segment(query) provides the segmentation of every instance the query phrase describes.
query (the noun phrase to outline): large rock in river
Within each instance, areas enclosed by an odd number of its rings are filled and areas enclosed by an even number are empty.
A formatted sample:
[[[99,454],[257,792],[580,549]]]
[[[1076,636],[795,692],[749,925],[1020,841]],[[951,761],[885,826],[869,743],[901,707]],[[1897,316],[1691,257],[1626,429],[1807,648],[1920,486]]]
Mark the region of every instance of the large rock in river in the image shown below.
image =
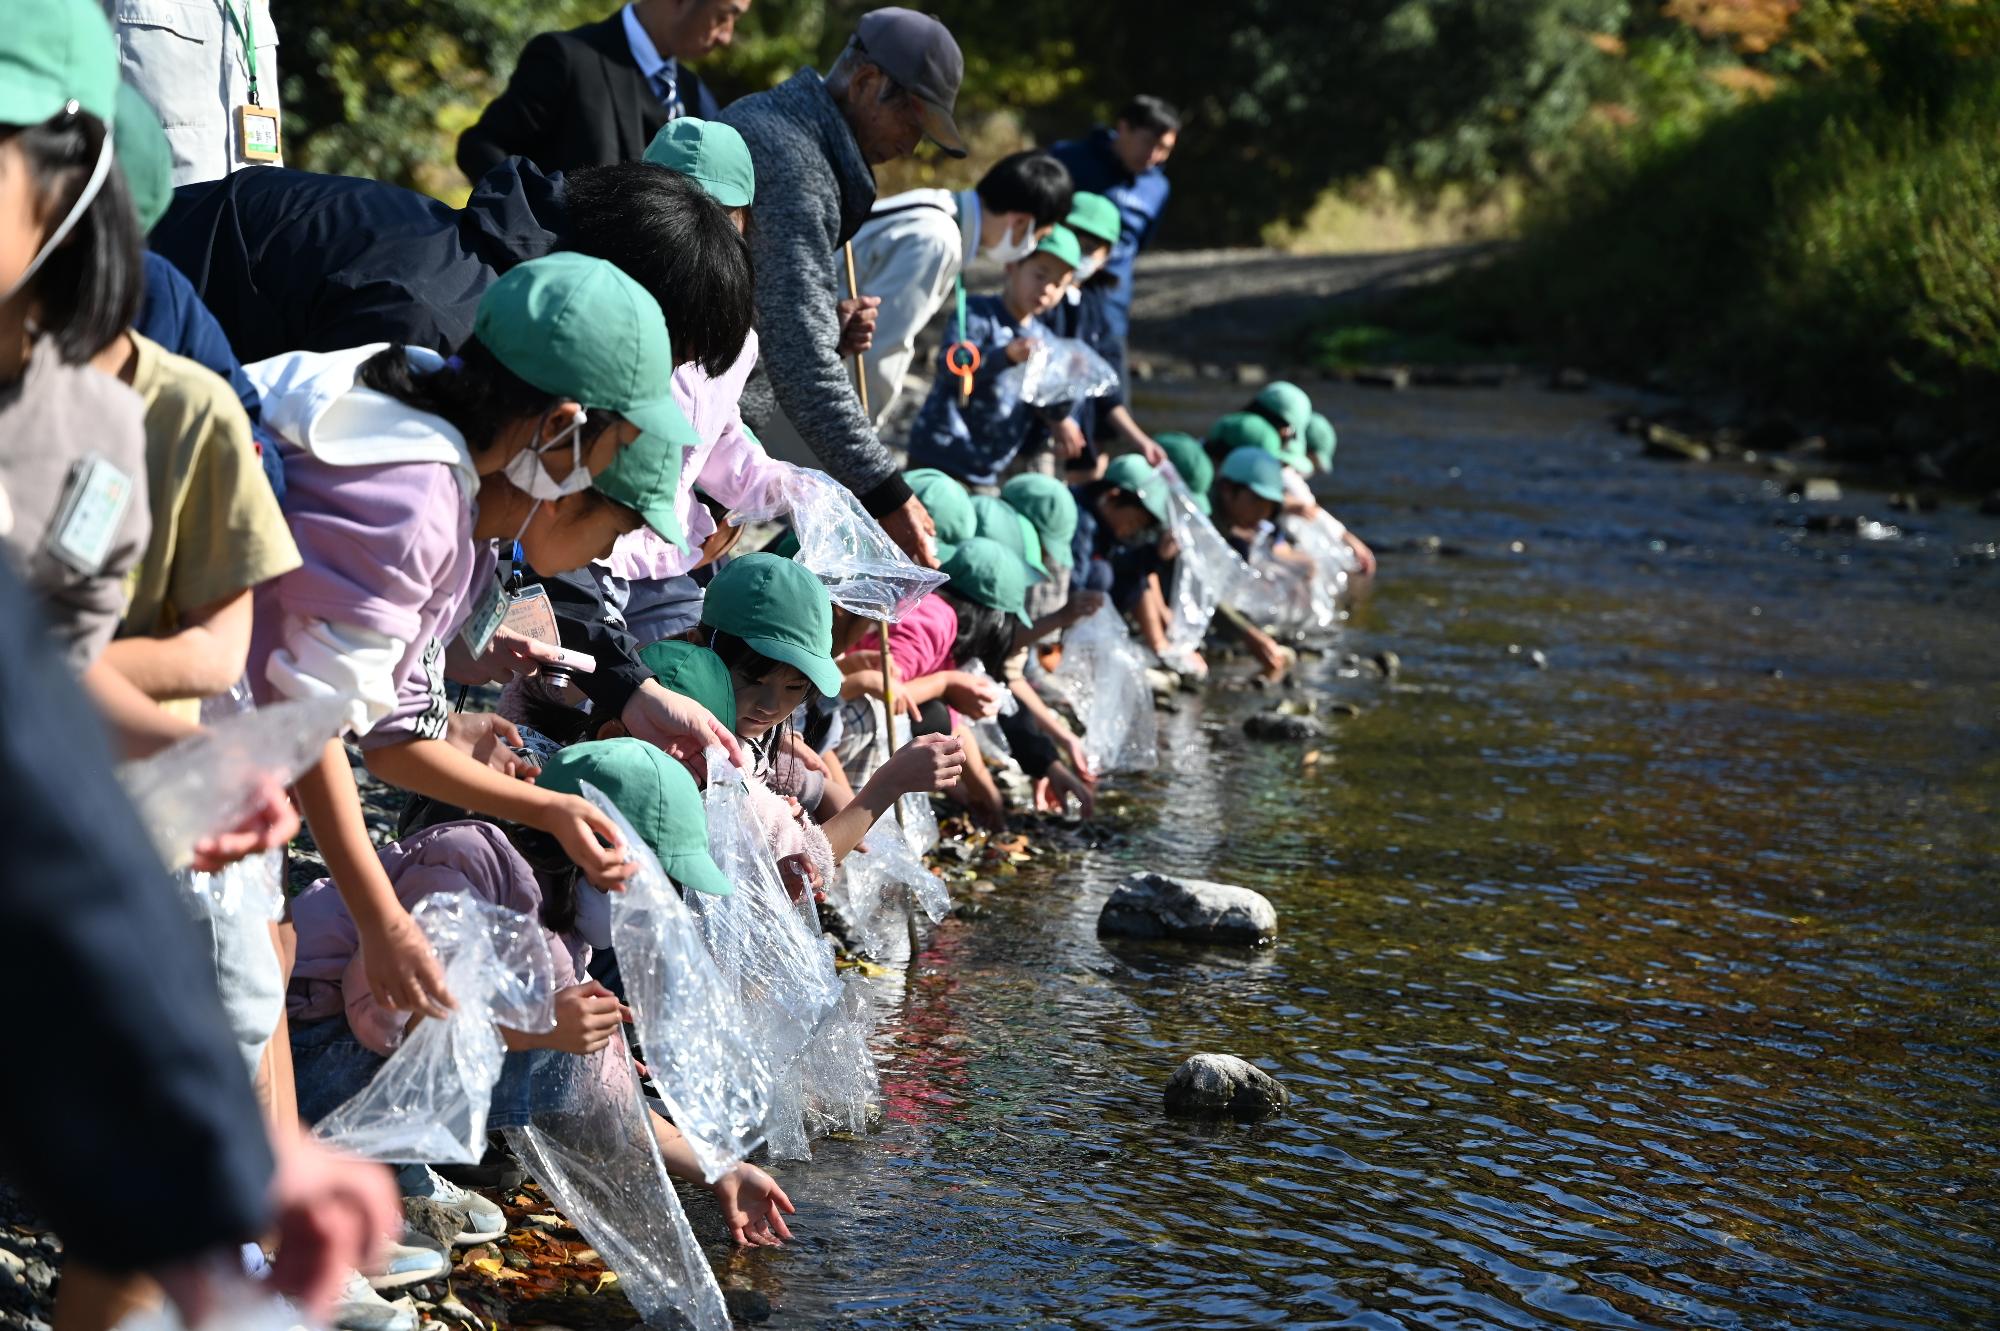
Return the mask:
[[[1261,944],[1274,938],[1277,925],[1275,909],[1267,897],[1245,888],[1205,880],[1183,879],[1143,871],[1132,875],[1105,902],[1098,925],[1099,936],[1145,939],[1169,938],[1212,943]]]
[[[1288,1104],[1288,1094],[1279,1082],[1244,1059],[1230,1055],[1203,1053],[1188,1058],[1174,1073],[1165,1088],[1164,1099],[1168,1113],[1211,1118],[1225,1116],[1247,1121],[1262,1119],[1282,1111]]]

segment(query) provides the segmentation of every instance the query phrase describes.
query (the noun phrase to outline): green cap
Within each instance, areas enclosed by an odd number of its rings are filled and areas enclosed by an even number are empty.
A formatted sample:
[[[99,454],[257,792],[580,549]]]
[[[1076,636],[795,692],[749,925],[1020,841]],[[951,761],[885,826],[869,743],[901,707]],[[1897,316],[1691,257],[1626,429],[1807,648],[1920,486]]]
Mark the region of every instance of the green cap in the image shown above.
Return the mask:
[[[1122,218],[1115,203],[1103,194],[1077,190],[1073,197],[1071,210],[1063,224],[1079,234],[1116,246],[1122,232]]]
[[[1046,577],[1047,569],[1042,563],[1039,535],[1031,522],[1002,499],[989,495],[978,495],[971,498],[976,521],[976,535],[994,541],[1012,553],[1031,569],[1034,578]]]
[[[1049,254],[1074,269],[1080,266],[1082,259],[1081,248],[1075,233],[1065,226],[1058,224],[1039,242],[1033,252]]]
[[[1287,381],[1274,381],[1265,387],[1253,401],[1253,406],[1265,414],[1279,420],[1297,436],[1302,438],[1313,411],[1310,398],[1302,389]]]
[[[703,646],[682,640],[664,640],[640,649],[639,658],[664,688],[701,703],[732,733],[737,723],[734,687],[728,667],[717,654]]]
[[[1249,488],[1260,497],[1269,501],[1282,504],[1285,497],[1282,465],[1276,456],[1258,446],[1236,448],[1224,460],[1218,474],[1221,478]]]
[[[24,5],[10,5],[0,43],[0,125],[23,127],[37,125],[64,112],[69,102],[111,126],[116,122],[119,58],[112,31],[98,0],[30,0]]]
[[[830,698],[840,693],[843,676],[832,658],[832,603],[826,588],[807,567],[788,559],[759,551],[730,561],[715,577],[704,594],[702,624],[736,636],[761,655],[798,668],[821,694]]]
[[[1274,424],[1260,415],[1250,412],[1237,412],[1221,417],[1210,430],[1209,439],[1229,451],[1247,447],[1263,448],[1277,458],[1285,452],[1285,444]]]
[[[1170,506],[1170,493],[1165,482],[1144,458],[1136,454],[1127,454],[1111,459],[1102,479],[1137,498],[1156,521],[1163,524],[1169,520]]]
[[[1068,486],[1053,477],[1035,473],[1024,473],[1011,479],[1001,489],[1001,499],[1027,520],[1037,535],[1043,564],[1057,568],[1070,567],[1070,551],[1078,521],[1077,506]]]
[[[663,125],[645,150],[644,159],[692,179],[718,204],[726,208],[748,208],[754,203],[755,173],[749,150],[740,132],[728,124],[684,116]]]
[[[921,468],[904,472],[904,479],[929,513],[935,526],[938,542],[954,545],[976,534],[976,521],[969,492],[959,481],[936,469]]]
[[[556,752],[542,769],[535,783],[542,789],[579,795],[585,781],[603,792],[652,851],[669,877],[679,884],[710,895],[729,896],[735,890],[710,855],[703,795],[683,763],[651,743],[630,737],[573,744]]]
[[[1335,429],[1328,418],[1321,413],[1315,412],[1310,417],[1305,433],[1306,449],[1312,456],[1317,471],[1329,471],[1337,446],[1337,437]]]
[[[673,360],[663,313],[648,291],[610,262],[572,252],[557,252],[516,265],[485,290],[475,319],[474,334],[511,372],[542,391],[576,401],[588,409],[615,411],[643,431],[592,483],[599,492],[635,510],[662,538],[686,548],[676,506],[683,449],[697,445],[700,439],[671,395]]]
[[[1164,432],[1154,437],[1179,476],[1187,486],[1197,507],[1205,514],[1211,512],[1208,495],[1214,476],[1214,465],[1199,441],[1185,432]]]
[[[1030,579],[1027,565],[1016,554],[998,542],[984,537],[975,536],[958,545],[942,568],[950,579],[949,587],[956,594],[975,603],[1012,614],[1024,621],[1027,617],[1025,594]]]
[[[167,211],[173,201],[172,152],[157,113],[141,94],[126,83],[120,83],[116,96],[117,115],[114,130],[114,157],[123,172],[143,231],[149,233]]]

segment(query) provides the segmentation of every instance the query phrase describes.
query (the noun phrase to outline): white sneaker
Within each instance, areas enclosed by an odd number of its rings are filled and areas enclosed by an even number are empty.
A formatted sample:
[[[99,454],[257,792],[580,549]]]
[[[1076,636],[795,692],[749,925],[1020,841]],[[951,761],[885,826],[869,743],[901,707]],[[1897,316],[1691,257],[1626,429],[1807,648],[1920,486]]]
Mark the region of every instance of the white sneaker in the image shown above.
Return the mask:
[[[367,1283],[376,1291],[395,1289],[443,1277],[451,1267],[446,1255],[433,1249],[390,1241],[385,1244],[382,1256],[366,1274]]]
[[[427,1165],[414,1164],[399,1167],[397,1173],[399,1186],[404,1197],[422,1197],[464,1213],[467,1218],[464,1229],[452,1240],[461,1245],[485,1242],[502,1237],[508,1231],[505,1213],[488,1199],[442,1177]]]
[[[331,1314],[329,1324],[337,1331],[417,1331],[418,1318],[414,1308],[394,1304],[385,1299],[373,1288],[369,1277],[355,1271],[348,1274]]]

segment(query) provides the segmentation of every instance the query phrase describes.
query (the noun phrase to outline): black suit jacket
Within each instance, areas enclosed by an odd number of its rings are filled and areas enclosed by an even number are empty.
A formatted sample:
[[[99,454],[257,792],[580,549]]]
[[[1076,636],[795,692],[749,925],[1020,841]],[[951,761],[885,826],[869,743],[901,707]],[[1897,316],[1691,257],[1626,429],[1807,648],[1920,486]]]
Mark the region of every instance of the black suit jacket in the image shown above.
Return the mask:
[[[508,156],[523,155],[546,173],[637,160],[666,119],[665,110],[634,61],[619,10],[605,20],[563,32],[539,34],[525,47],[506,91],[486,108],[478,122],[460,135],[457,164],[473,183]],[[714,95],[684,62],[678,66],[677,88],[686,113],[710,119],[720,110]]]

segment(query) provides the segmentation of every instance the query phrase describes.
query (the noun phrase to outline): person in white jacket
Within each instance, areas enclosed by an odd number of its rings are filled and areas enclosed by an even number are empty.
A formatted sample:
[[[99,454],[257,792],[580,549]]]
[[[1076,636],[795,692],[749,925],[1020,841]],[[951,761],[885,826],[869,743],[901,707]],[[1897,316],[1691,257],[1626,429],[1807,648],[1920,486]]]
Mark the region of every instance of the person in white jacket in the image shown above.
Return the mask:
[[[879,428],[895,403],[914,355],[916,337],[951,296],[966,262],[975,253],[1002,265],[1025,257],[1069,211],[1074,187],[1067,169],[1046,152],[1030,149],[999,160],[971,190],[917,189],[879,200],[853,240],[857,287],[862,296],[879,300],[872,345],[862,356],[872,422]]]

